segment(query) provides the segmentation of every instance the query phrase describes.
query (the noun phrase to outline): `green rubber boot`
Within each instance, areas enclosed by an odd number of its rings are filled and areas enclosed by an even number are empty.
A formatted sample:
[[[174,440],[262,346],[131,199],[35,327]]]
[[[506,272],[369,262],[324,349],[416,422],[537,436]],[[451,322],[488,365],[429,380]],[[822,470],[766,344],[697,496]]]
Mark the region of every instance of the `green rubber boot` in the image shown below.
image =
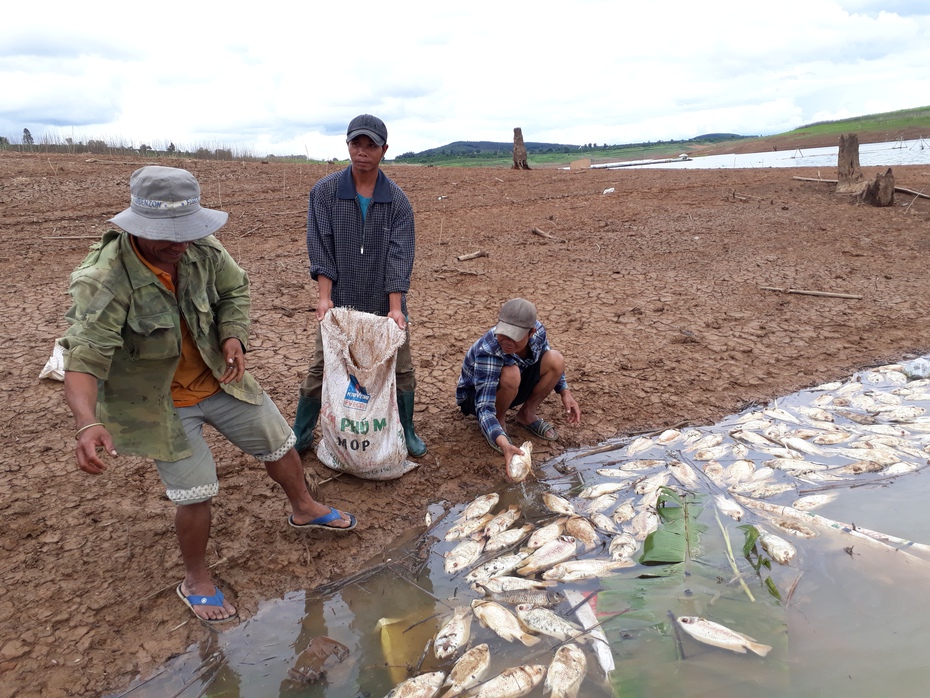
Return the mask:
[[[295,448],[301,456],[313,448],[313,433],[318,420],[321,404],[321,400],[300,395],[293,430],[297,440]]]
[[[397,391],[397,400],[398,408],[404,432],[407,450],[409,455],[416,458],[423,456],[427,453],[427,448],[424,442],[419,438],[415,432],[413,423],[414,391]]]

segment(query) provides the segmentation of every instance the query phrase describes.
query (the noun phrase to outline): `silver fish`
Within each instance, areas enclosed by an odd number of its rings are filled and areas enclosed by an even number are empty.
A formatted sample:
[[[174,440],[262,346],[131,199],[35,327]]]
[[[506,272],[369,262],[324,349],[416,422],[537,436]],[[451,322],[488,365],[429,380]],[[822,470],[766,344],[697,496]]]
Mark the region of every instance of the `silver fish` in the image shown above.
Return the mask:
[[[677,429],[667,429],[660,434],[656,439],[656,443],[668,446],[678,440],[681,436],[681,432]]]
[[[609,494],[617,492],[627,486],[625,483],[609,482],[611,483],[601,483],[583,488],[578,496],[585,499],[595,499],[605,494]]]
[[[779,564],[786,565],[793,559],[796,554],[796,550],[792,544],[785,540],[769,532],[760,530],[760,534],[759,541],[763,549]]]
[[[698,616],[684,616],[677,618],[679,625],[688,635],[701,642],[736,652],[745,654],[747,649],[763,657],[771,651],[771,646],[760,643],[747,635],[730,629],[722,625]]]
[[[395,687],[388,694],[386,698],[433,698],[438,692],[445,678],[445,672],[440,671],[432,672],[408,679]]]
[[[518,698],[529,693],[542,682],[546,672],[546,667],[542,665],[523,665],[516,667],[510,668],[483,684],[473,698]]]
[[[513,456],[507,466],[507,471],[508,475],[513,482],[522,482],[529,475],[532,470],[532,451],[533,445],[531,441],[525,441],[520,447],[522,454],[517,454]]]
[[[456,573],[469,566],[479,558],[484,548],[484,540],[479,540],[467,539],[457,544],[453,549],[446,553],[444,567],[446,573],[451,575]]]
[[[505,511],[499,513],[490,520],[484,528],[484,535],[490,538],[510,528],[522,515],[521,509],[518,505],[514,504],[508,507]]]
[[[563,618],[548,608],[541,608],[526,604],[518,604],[515,608],[517,617],[526,628],[535,633],[555,638],[561,641],[576,640],[582,641],[583,629],[579,626]]]
[[[439,630],[434,640],[434,651],[437,658],[442,659],[450,657],[467,644],[470,638],[470,631],[473,617],[470,606],[459,606],[454,609],[451,617]]]
[[[538,529],[532,533],[527,543],[527,547],[531,550],[537,549],[546,543],[557,538],[564,533],[564,528],[567,518],[560,518]]]
[[[486,514],[482,516],[474,519],[463,519],[448,529],[445,535],[445,540],[450,541],[466,538],[481,530],[493,519],[493,515]]]
[[[642,541],[651,533],[658,529],[659,522],[659,518],[655,511],[649,509],[645,509],[634,517],[624,528],[628,532],[632,534],[635,539]]]
[[[549,589],[522,589],[507,591],[486,593],[484,598],[498,603],[511,605],[522,604],[543,607],[552,607],[557,606],[566,599],[564,593]]]
[[[621,470],[630,471],[640,471],[655,468],[664,465],[665,461],[656,459],[648,459],[646,460],[632,460],[623,463],[619,466]]]
[[[717,460],[724,456],[729,452],[730,448],[729,444],[722,444],[714,447],[699,450],[694,453],[694,460],[703,461]]]
[[[563,582],[570,582],[607,576],[622,568],[634,566],[635,562],[629,559],[616,560],[585,559],[566,561],[552,566],[542,574],[542,579]]]
[[[548,568],[558,563],[573,557],[577,554],[577,546],[575,537],[564,535],[546,544],[532,553],[517,570],[518,574],[525,576]]]
[[[654,443],[650,437],[643,436],[636,439],[626,447],[626,453],[631,456],[648,450],[653,447]]]
[[[574,516],[567,519],[565,526],[565,530],[566,534],[574,537],[577,542],[581,543],[585,552],[591,551],[600,544],[600,539],[592,522],[585,518],[580,516]]]
[[[612,519],[616,524],[621,525],[627,521],[631,520],[636,514],[636,512],[632,500],[627,500],[616,507],[611,516]]]
[[[529,523],[519,528],[513,528],[505,530],[495,535],[488,540],[484,548],[485,552],[495,552],[512,546],[518,543],[533,531],[534,527]]]
[[[470,583],[487,579],[501,575],[505,575],[515,569],[528,557],[529,553],[522,551],[518,551],[511,554],[503,555],[481,565],[468,573],[465,577],[465,581]]]
[[[694,469],[688,464],[674,459],[667,462],[668,469],[678,482],[685,487],[694,487],[698,485],[699,481]]]
[[[620,533],[620,530],[611,518],[600,512],[594,512],[589,517],[591,522],[597,530],[599,530],[610,535],[615,535]]]
[[[487,673],[490,666],[490,650],[487,644],[483,643],[469,650],[456,662],[442,686],[450,686],[449,690],[441,698],[453,698],[478,685]]]
[[[548,492],[543,494],[543,501],[546,507],[551,511],[558,514],[572,515],[576,513],[572,504],[567,500],[557,495]]]
[[[786,533],[798,537],[810,539],[818,535],[816,531],[795,521],[781,519],[777,519],[772,522],[774,526]]]
[[[540,638],[525,632],[516,616],[503,606],[495,602],[476,599],[472,601],[472,608],[481,625],[491,630],[505,640],[511,642],[517,639],[527,646],[531,646],[540,642]]]
[[[550,693],[550,698],[576,698],[586,673],[587,663],[584,652],[576,645],[570,643],[562,646],[557,650],[550,664],[545,677],[544,689]]]
[[[745,512],[741,506],[721,493],[715,496],[715,502],[719,510],[727,516],[739,522],[745,514]]]
[[[791,506],[795,509],[801,511],[809,511],[817,508],[835,500],[837,496],[837,492],[829,492],[827,493],[804,496],[794,501]]]
[[[613,537],[609,546],[608,550],[611,560],[617,562],[631,559],[639,547],[639,543],[631,534],[623,532]]]
[[[485,594],[491,594],[509,591],[537,589],[543,589],[549,587],[554,586],[556,582],[528,579],[520,577],[502,575],[477,582],[472,586],[477,586],[479,591]]]
[[[617,500],[618,496],[616,493],[607,493],[592,499],[586,508],[587,513],[592,513],[605,510],[613,507]]]
[[[489,513],[499,502],[499,493],[491,493],[478,496],[472,502],[467,505],[463,511],[463,515],[465,519],[477,519]]]
[[[670,478],[670,473],[665,471],[646,478],[639,482],[634,487],[634,492],[642,495],[659,489],[667,484]]]

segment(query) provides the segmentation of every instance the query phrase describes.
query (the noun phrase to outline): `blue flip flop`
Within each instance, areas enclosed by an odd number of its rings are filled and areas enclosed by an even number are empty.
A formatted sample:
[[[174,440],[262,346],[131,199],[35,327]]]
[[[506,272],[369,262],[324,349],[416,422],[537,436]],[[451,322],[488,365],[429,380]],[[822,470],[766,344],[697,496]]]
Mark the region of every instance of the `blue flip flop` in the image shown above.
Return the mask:
[[[195,595],[185,595],[182,589],[183,582],[176,587],[177,594],[198,620],[203,622],[212,624],[228,622],[238,617],[238,613],[235,613],[225,618],[217,619],[211,619],[205,618],[196,613],[194,609],[194,605],[206,606],[223,607],[224,595],[218,587],[214,586],[216,592],[213,596]]]
[[[558,435],[553,426],[542,418],[538,418],[533,422],[529,424],[524,424],[517,422],[518,425],[532,434],[547,441],[558,441]],[[551,430],[555,436],[550,437],[546,435]]]
[[[304,524],[296,524],[291,515],[288,519],[288,522],[291,527],[298,529],[324,529],[339,532],[350,531],[356,527],[357,521],[354,515],[347,513],[349,520],[349,525],[345,527],[338,527],[329,525],[331,522],[341,518],[340,512],[333,507],[330,507],[330,512]]]

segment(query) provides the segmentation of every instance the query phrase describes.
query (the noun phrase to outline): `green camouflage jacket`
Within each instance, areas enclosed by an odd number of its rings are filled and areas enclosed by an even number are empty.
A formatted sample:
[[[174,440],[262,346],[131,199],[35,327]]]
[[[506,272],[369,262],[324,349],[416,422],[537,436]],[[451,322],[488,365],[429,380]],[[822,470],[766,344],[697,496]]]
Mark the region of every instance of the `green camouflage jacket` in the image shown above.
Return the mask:
[[[108,231],[71,276],[69,292],[73,303],[66,315],[70,327],[62,340],[65,370],[90,374],[98,378],[98,419],[106,425],[119,452],[176,462],[192,453],[171,397],[171,384],[181,354],[180,318],[182,314],[205,362],[219,379],[225,371],[222,341],[236,337],[246,349],[248,345],[250,298],[248,277],[213,235],[193,242],[179,263],[177,298],[163,286],[134,252],[128,233]],[[264,393],[255,379],[247,373],[241,382],[221,385],[224,391],[248,403],[261,404]]]

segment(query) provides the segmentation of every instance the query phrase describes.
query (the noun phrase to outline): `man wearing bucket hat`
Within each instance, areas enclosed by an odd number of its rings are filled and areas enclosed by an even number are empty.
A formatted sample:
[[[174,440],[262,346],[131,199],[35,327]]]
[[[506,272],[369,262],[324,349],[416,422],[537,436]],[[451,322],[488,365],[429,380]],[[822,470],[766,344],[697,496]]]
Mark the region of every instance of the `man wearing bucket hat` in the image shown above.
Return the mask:
[[[388,149],[386,125],[379,117],[363,114],[351,119],[346,137],[351,166],[317,181],[309,194],[307,240],[311,277],[319,284],[315,316],[319,323],[332,307],[345,307],[393,319],[406,334],[406,341],[397,351],[396,374],[397,404],[409,456],[422,457],[428,448],[415,432],[413,414],[416,381],[410,349],[406,296],[414,261],[415,228],[413,210],[404,192],[380,170],[380,163]],[[298,452],[305,453],[312,448],[314,430],[321,410],[324,362],[322,333],[317,325],[315,353],[308,374],[301,385],[294,428]]]
[[[536,308],[530,301],[515,297],[501,306],[497,325],[486,332],[468,351],[463,362],[456,393],[456,402],[464,415],[477,415],[480,428],[489,445],[504,456],[505,469],[511,458],[523,452],[512,444],[504,428],[505,416],[510,408],[519,406],[515,419],[516,424],[537,437],[551,441],[559,438],[553,426],[537,415],[537,408],[554,389],[560,396],[570,425],[580,422],[581,410],[568,388],[564,373],[565,360],[561,353],[549,347],[545,327],[538,321]]]
[[[237,447],[263,461],[269,476],[283,488],[293,511],[287,522],[293,527],[345,531],[354,528],[356,518],[315,501],[308,489],[290,427],[247,369],[244,354],[248,342],[250,298],[248,277],[212,234],[227,222],[227,213],[201,207],[199,182],[187,170],[148,165],[135,171],[130,178],[131,206],[109,220],[125,231],[108,231],[71,276],[72,305],[66,316],[70,326],[63,338],[66,400],[76,420],[76,460],[81,470],[96,475],[108,469],[102,453],[114,458],[118,452],[153,458],[170,500],[176,504],[175,527],[186,575],[176,591],[188,608],[201,620],[218,623],[235,617],[236,611],[214,584],[206,563],[212,500],[219,490],[215,461],[201,431],[209,423]]]

